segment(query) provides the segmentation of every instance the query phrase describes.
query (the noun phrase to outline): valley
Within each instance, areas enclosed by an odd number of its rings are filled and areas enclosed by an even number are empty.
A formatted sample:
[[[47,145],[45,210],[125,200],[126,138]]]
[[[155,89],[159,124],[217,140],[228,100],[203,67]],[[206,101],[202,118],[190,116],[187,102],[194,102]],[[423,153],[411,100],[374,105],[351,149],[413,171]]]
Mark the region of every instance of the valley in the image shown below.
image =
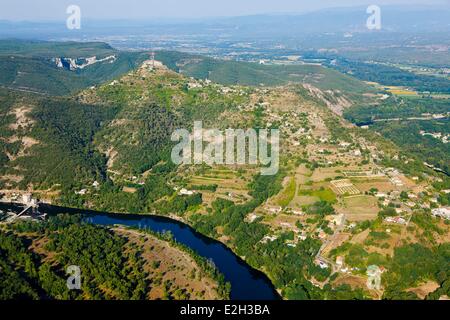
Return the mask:
[[[395,100],[394,96],[381,103],[384,94],[356,78],[322,66],[262,66],[252,63],[220,61],[171,52],[158,52],[153,60],[148,59],[110,79],[89,83],[65,97],[45,96],[5,88],[1,89],[0,192],[5,200],[16,201],[26,192],[48,203],[69,207],[121,213],[162,215],[184,222],[200,233],[220,241],[252,267],[266,274],[284,299],[436,299],[448,297],[449,222],[444,213],[448,211],[450,182],[449,177],[434,171],[424,164],[427,160],[444,168],[449,152],[437,140],[435,149],[424,152],[410,136],[410,123],[384,123],[374,121],[386,117],[409,117],[446,112],[449,104],[444,100]],[[280,130],[280,171],[274,176],[260,176],[259,165],[174,165],[170,158],[172,132],[180,127],[191,131],[194,121],[200,120],[206,128],[275,128]],[[109,231],[129,241],[124,254],[136,246],[147,252],[150,247],[159,252],[141,255],[147,279],[156,277],[161,285],[170,280],[165,292],[160,286],[146,293],[152,298],[164,298],[166,292],[175,298],[219,298],[227,294],[214,292],[217,285],[210,279],[190,284],[190,291],[184,288],[193,262],[181,254],[178,261],[162,262],[157,269],[149,267],[156,256],[164,256],[163,251],[172,250],[165,241],[117,227]],[[381,270],[382,287],[374,290],[367,287],[368,272],[373,266]],[[434,132],[437,126],[445,133],[449,121],[433,120],[424,124],[416,124],[421,131]],[[374,120],[368,129],[352,124]],[[87,72],[97,64],[86,67]]]

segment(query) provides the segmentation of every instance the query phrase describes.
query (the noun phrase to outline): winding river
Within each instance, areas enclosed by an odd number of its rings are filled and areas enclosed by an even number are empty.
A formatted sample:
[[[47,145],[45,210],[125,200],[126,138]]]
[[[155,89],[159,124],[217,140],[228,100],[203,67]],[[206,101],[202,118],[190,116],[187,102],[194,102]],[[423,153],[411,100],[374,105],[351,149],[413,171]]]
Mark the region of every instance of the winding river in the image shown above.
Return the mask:
[[[231,283],[231,293],[230,298],[233,300],[275,300],[280,298],[270,280],[261,272],[252,268],[223,244],[217,241],[201,235],[189,226],[185,224],[169,218],[156,216],[146,215],[119,214],[93,211],[59,207],[46,205],[40,205],[39,212],[51,215],[60,213],[81,214],[91,223],[104,226],[121,225],[150,229],[156,232],[170,231],[178,242],[188,246],[202,256],[213,261],[218,270],[225,276],[225,280]],[[21,207],[10,205],[0,204],[0,209],[17,212]]]

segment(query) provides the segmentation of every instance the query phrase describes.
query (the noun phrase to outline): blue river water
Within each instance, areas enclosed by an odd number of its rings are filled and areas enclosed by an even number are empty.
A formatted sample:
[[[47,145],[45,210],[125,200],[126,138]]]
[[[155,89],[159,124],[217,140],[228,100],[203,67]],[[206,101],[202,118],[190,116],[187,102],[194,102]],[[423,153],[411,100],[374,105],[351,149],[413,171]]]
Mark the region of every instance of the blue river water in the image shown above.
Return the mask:
[[[104,226],[117,225],[122,225],[149,229],[155,232],[171,231],[176,241],[189,247],[203,257],[212,260],[217,269],[224,275],[226,281],[230,282],[231,286],[231,293],[230,298],[233,300],[275,300],[281,298],[270,281],[263,273],[251,267],[224,245],[217,241],[201,235],[189,226],[175,220],[163,217],[144,215],[135,215],[108,213],[58,207],[46,205],[41,205],[39,211],[50,215],[59,213],[82,214],[86,217],[88,221],[95,224]],[[17,211],[17,207],[0,205],[0,209],[7,209]]]

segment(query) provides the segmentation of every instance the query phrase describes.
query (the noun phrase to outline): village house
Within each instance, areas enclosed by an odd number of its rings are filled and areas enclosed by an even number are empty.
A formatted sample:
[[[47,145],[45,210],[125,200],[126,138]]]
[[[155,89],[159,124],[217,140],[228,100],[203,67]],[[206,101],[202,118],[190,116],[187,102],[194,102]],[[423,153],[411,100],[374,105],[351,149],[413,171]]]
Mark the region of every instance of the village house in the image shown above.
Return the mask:
[[[322,240],[326,238],[327,236],[327,235],[323,230],[319,228],[319,229],[316,230],[317,233],[318,231],[318,238]]]
[[[267,243],[268,241],[272,242],[276,240],[279,237],[275,236],[270,236],[266,235],[266,237],[265,235],[261,241],[263,243]]]
[[[411,201],[407,201],[405,204],[409,207],[415,207],[416,203]]]
[[[87,193],[87,189],[82,189],[79,191],[75,191],[75,194],[80,195],[85,195]]]
[[[318,258],[315,262],[317,266],[318,265],[321,269],[327,269],[329,267],[327,263],[326,262],[319,259]]]
[[[450,220],[450,207],[440,207],[442,208],[437,208],[432,210],[432,215],[436,217],[440,217],[448,220],[449,218]]]
[[[431,207],[430,203],[424,203],[420,205],[421,208],[426,209],[430,209]]]
[[[251,214],[249,217],[249,219],[248,217],[250,223],[254,222],[258,217],[259,219],[259,216],[255,214]]]
[[[340,214],[332,216],[330,222],[335,225],[338,226],[339,226],[343,225],[345,221],[345,217],[344,214]]]
[[[281,212],[282,211],[282,207],[280,206],[265,206],[264,209],[270,213],[276,214]]]
[[[388,195],[386,193],[378,192],[374,195],[378,198],[386,198]]]
[[[200,88],[204,87],[199,83],[195,82],[191,82],[187,84],[188,90],[199,88]]]
[[[400,217],[386,217],[385,220],[385,222],[389,223],[402,224],[406,224],[406,220],[404,218]]]
[[[304,215],[304,213],[301,209],[287,208],[286,211],[287,213],[302,216],[300,215]]]
[[[344,263],[344,257],[340,256],[337,256],[336,259],[336,264],[339,269],[343,267]]]
[[[196,192],[188,190],[184,188],[183,188],[179,191],[179,195],[187,195],[189,196],[194,194]]]
[[[294,227],[290,224],[285,222],[281,222],[280,225],[280,226],[291,229]]]
[[[298,235],[298,239],[301,241],[305,241],[307,238],[307,237],[306,233],[302,232],[302,234]]]

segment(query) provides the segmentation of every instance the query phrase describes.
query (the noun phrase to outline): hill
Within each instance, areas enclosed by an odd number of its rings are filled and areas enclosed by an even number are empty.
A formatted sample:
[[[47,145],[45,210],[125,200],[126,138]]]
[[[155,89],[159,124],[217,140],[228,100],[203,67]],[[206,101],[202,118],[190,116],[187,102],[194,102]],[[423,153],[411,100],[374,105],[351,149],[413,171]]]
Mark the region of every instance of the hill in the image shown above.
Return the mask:
[[[49,300],[143,300],[172,299],[177,300],[228,299],[228,292],[223,281],[223,276],[209,266],[206,261],[165,235],[117,227],[112,229],[91,225],[81,221],[81,217],[64,215],[52,216],[44,223],[23,221],[7,227],[0,227],[0,265],[2,269],[0,295],[0,300],[22,299]],[[68,265],[77,265],[82,271],[82,279],[79,290],[67,289],[65,273]]]
[[[291,83],[307,83],[317,87],[323,90],[339,90],[346,93],[351,93],[360,94],[370,92],[374,92],[373,88],[358,80],[350,76],[342,74],[331,69],[318,65],[268,65],[246,62],[221,60],[202,56],[198,56],[176,52],[157,52],[156,59],[161,61],[170,68],[187,76],[199,79],[208,79],[214,82],[226,85],[275,86],[285,85]]]
[[[71,94],[80,90],[117,77],[135,68],[146,58],[145,54],[137,52],[120,52],[103,43],[45,42],[40,41],[0,40],[0,85],[8,88],[52,95],[62,95]],[[64,64],[57,64],[62,59],[74,61],[74,69]],[[88,58],[92,61],[85,68],[83,65]]]
[[[0,86],[18,90],[54,95],[61,95],[72,94],[83,89],[117,78],[135,68],[149,57],[148,53],[120,51],[115,49],[104,43],[89,42],[85,43],[67,42],[52,42],[17,40],[0,40]],[[329,91],[355,98],[361,94],[375,92],[373,88],[350,76],[342,74],[332,69],[317,65],[262,65],[255,63],[221,60],[208,57],[168,51],[162,51],[156,53],[156,59],[160,61],[174,71],[199,79],[207,79],[225,85],[279,86],[291,83],[308,83],[325,91]]]
[[[84,90],[70,97],[42,97],[36,94],[4,90],[1,94],[2,192],[8,198],[28,191],[41,199],[61,205],[127,213],[152,213],[168,216],[187,223],[203,234],[221,241],[253,267],[266,273],[283,297],[290,299],[415,299],[423,283],[432,283],[422,298],[436,299],[448,293],[448,259],[449,225],[446,220],[432,215],[433,209],[448,205],[449,199],[445,190],[450,188],[450,179],[424,166],[422,160],[412,154],[406,154],[396,145],[373,132],[352,125],[336,113],[326,90],[308,83],[290,83],[274,86],[246,86],[239,84],[223,84],[192,78],[173,70],[183,71],[196,64],[191,56],[159,53],[164,64],[147,60],[138,68],[112,81]],[[169,157],[172,144],[169,137],[175,128],[191,129],[195,120],[202,120],[204,128],[276,128],[280,130],[280,169],[274,176],[261,176],[259,165],[175,165]],[[367,272],[374,264],[384,271],[381,290],[367,289]],[[217,70],[214,62],[205,57],[199,64]],[[251,81],[253,73],[244,68],[244,81]],[[200,68],[199,78],[206,73]],[[219,72],[221,79],[229,80]]]

